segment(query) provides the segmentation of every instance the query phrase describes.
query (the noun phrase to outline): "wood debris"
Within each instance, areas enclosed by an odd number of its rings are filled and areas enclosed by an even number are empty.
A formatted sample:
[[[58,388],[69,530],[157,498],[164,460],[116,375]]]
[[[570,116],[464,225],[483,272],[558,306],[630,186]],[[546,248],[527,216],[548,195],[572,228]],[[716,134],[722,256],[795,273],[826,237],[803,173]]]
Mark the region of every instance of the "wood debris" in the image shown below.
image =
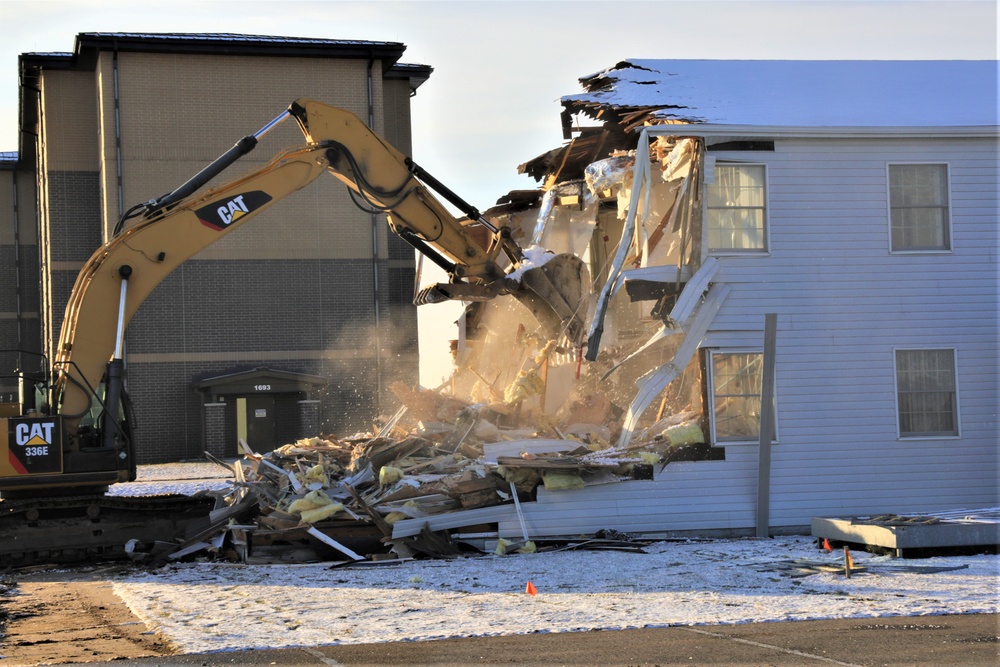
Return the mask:
[[[207,557],[254,564],[322,561],[351,562],[420,556],[446,558],[462,555],[464,546],[451,539],[453,531],[496,533],[498,516],[519,516],[525,538],[509,548],[523,552],[533,543],[525,526],[520,504],[532,501],[539,485],[551,492],[637,478],[636,470],[664,464],[684,450],[657,431],[642,445],[617,450],[611,447],[607,424],[560,425],[532,414],[519,417],[503,404],[475,404],[433,391],[396,385],[393,389],[405,407],[370,432],[344,437],[325,435],[302,439],[260,455],[241,441],[244,456],[233,464],[234,479],[228,491],[218,493],[217,509],[180,541],[132,546],[132,560],[158,565],[184,558]],[[608,415],[607,402],[597,397],[578,402],[570,414],[575,421],[587,414]],[[686,426],[684,446],[700,430],[697,424]]]

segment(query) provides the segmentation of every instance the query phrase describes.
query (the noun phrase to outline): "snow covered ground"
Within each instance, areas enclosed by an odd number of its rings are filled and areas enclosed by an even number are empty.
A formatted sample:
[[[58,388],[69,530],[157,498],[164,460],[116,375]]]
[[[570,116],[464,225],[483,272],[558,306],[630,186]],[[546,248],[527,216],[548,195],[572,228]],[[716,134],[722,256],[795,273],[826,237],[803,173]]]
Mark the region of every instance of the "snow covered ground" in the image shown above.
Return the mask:
[[[900,560],[854,552],[855,563],[868,569],[847,579],[843,573],[824,572],[793,578],[781,563],[801,559],[842,565],[843,553],[819,551],[810,537],[782,537],[770,539],[657,542],[645,548],[645,553],[573,551],[474,557],[333,568],[330,564],[250,566],[215,563],[184,563],[132,575],[114,582],[114,590],[151,629],[159,630],[185,653],[273,647],[368,643],[492,635],[748,622],[957,613],[1000,612],[1000,557],[979,556]],[[114,490],[123,496],[225,485],[225,469],[198,464],[182,475],[176,465],[144,467],[139,481]],[[529,580],[538,590],[534,597],[524,591]],[[201,476],[202,481],[169,479]],[[960,568],[932,573],[928,568]]]
[[[187,461],[174,463],[146,465],[138,466],[137,479],[133,482],[109,486],[108,495],[133,497],[140,496],[166,494],[191,495],[200,490],[217,490],[230,488],[230,482],[235,476],[220,465],[202,461]]]

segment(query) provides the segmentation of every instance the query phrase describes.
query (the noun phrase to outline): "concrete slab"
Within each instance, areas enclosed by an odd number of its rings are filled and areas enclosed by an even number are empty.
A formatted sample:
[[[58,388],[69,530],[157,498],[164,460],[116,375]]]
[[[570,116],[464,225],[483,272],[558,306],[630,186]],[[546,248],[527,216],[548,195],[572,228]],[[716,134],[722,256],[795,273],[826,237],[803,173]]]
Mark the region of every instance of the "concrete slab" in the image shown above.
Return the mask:
[[[972,512],[960,518],[943,518],[932,515],[886,515],[840,518],[813,517],[811,523],[811,534],[820,539],[872,545],[896,550],[896,555],[902,558],[907,550],[957,548],[1000,545],[1000,523],[989,510],[981,515]]]

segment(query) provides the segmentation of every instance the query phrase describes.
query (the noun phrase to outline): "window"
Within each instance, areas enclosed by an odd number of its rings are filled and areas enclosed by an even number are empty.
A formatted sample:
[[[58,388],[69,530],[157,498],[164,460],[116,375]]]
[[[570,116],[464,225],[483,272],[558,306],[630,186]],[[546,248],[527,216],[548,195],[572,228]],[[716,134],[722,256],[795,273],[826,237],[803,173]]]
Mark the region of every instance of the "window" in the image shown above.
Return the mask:
[[[718,162],[714,169],[714,183],[708,184],[706,190],[706,223],[707,243],[710,252],[761,253],[768,252],[768,243],[766,226],[765,165],[723,164]]]
[[[733,353],[711,352],[710,359],[713,437],[714,442],[759,441],[761,406],[761,387],[763,356],[760,352],[743,352]]]
[[[889,173],[890,233],[891,251],[950,251],[950,236],[948,170],[947,164],[894,164],[888,166]]]
[[[951,349],[909,349],[896,351],[895,356],[899,437],[942,437],[958,435],[958,413],[955,362],[955,351]]]

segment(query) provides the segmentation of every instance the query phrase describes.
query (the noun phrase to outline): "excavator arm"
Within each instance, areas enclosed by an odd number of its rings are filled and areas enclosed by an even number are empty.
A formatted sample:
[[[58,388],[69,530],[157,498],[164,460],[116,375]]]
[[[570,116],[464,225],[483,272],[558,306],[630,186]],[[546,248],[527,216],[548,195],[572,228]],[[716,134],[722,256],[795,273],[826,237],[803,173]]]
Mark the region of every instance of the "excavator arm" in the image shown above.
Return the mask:
[[[512,242],[507,231],[497,229],[474,209],[428,175],[407,157],[375,133],[350,112],[307,99],[300,99],[291,105],[290,110],[310,144],[324,146],[329,172],[349,188],[362,208],[387,213],[392,230],[447,271],[454,286],[450,289],[436,286],[422,297],[427,303],[451,299],[480,300],[492,298],[505,291],[504,273],[497,261],[500,250],[504,250],[513,264],[522,260],[521,249]],[[482,224],[493,234],[489,248],[483,248],[453,215],[428,190],[417,178],[418,173],[429,181],[476,224]]]
[[[577,343],[582,332],[578,307],[582,294],[582,282],[574,285],[569,276],[586,270],[581,261],[573,255],[560,255],[547,259],[553,266],[534,272],[527,281],[511,280],[497,261],[501,251],[506,256],[513,272],[526,260],[521,248],[512,240],[509,228],[495,226],[476,209],[372,131],[350,112],[304,98],[296,101],[289,110],[311,144],[327,146],[328,170],[352,191],[364,206],[387,213],[392,230],[444,269],[451,281],[425,288],[416,299],[418,305],[456,299],[470,301],[491,299],[501,294],[512,294],[528,306],[552,338],[566,332]],[[487,248],[481,247],[465,227],[477,224],[486,228],[491,236]],[[463,213],[470,222],[463,224],[428,191],[428,186]]]
[[[234,147],[174,191],[137,206],[124,215],[110,240],[94,253],[79,274],[68,303],[50,379],[49,404],[56,409],[50,425],[31,422],[24,434],[50,429],[65,435],[66,443],[52,446],[80,463],[33,461],[14,461],[23,451],[9,441],[7,457],[0,456],[0,492],[25,485],[12,483],[13,478],[38,472],[63,475],[50,486],[108,484],[134,477],[134,463],[121,415],[124,329],[153,289],[183,262],[327,171],[348,186],[362,209],[387,213],[391,229],[446,270],[450,280],[421,291],[417,304],[454,300],[483,300],[510,293],[532,310],[551,338],[564,334],[578,344],[583,330],[578,308],[588,279],[583,263],[573,255],[558,255],[531,268],[506,228],[498,228],[348,112],[308,99],[300,99],[255,134],[242,138]],[[207,191],[198,192],[225,169],[254,148],[259,138],[288,117],[295,117],[307,143],[283,152],[262,168]],[[469,217],[470,223],[484,225],[492,236],[487,248],[479,245],[463,224],[429,192],[427,182]],[[85,435],[80,423],[98,407],[101,416]],[[502,251],[509,261],[508,271],[501,268],[499,256]],[[23,431],[12,420],[9,430]]]

